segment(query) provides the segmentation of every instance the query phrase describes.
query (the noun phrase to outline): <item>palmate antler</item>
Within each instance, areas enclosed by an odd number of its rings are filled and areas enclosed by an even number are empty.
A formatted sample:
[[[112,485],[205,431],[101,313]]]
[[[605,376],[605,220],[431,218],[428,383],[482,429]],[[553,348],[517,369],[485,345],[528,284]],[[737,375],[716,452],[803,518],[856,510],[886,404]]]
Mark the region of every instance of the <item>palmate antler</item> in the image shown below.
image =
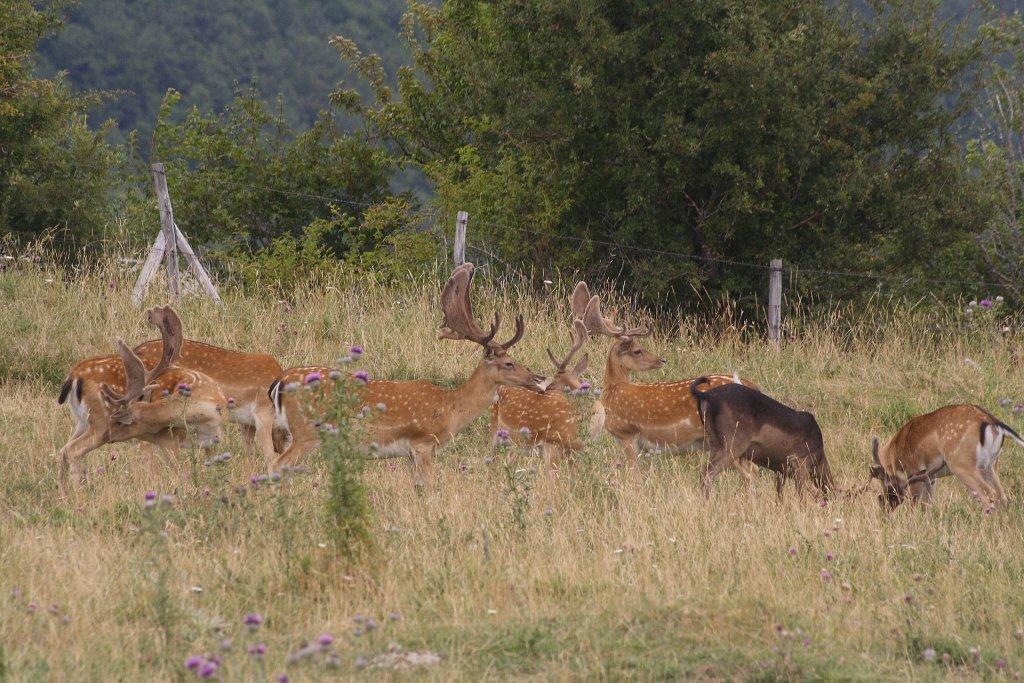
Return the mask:
[[[153,388],[152,382],[170,367],[180,356],[183,337],[180,318],[170,306],[151,308],[147,313],[147,320],[154,326],[160,329],[163,343],[163,350],[161,358],[155,367],[147,372],[141,359],[121,340],[117,340],[117,348],[125,370],[126,379],[124,392],[119,394],[104,383],[100,385],[100,392],[106,400],[121,410],[144,396],[149,389]]]
[[[500,315],[496,312],[489,330],[485,333],[478,325],[475,320],[469,295],[469,291],[476,270],[472,263],[466,263],[454,270],[442,291],[440,302],[443,314],[441,339],[470,340],[492,350],[500,349],[506,351],[522,338],[524,330],[523,315],[516,315],[515,330],[513,337],[505,343],[497,343],[493,340],[500,326]]]
[[[617,326],[608,318],[603,315],[600,306],[600,299],[597,295],[591,296],[586,283],[581,281],[577,285],[571,297],[571,304],[575,315],[582,320],[588,333],[592,335],[600,334],[625,341],[649,336],[652,331],[648,325],[627,329]]]

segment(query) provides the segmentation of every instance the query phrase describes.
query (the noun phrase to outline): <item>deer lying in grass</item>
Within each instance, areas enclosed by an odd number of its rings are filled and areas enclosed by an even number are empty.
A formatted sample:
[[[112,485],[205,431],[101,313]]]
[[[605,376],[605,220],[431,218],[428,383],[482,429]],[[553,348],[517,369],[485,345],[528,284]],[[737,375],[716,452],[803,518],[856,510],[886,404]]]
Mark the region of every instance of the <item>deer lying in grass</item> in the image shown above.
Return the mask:
[[[485,332],[475,322],[469,296],[474,270],[473,264],[467,263],[454,271],[443,289],[440,301],[443,313],[442,339],[471,340],[483,348],[483,356],[469,379],[459,387],[446,389],[426,381],[369,381],[357,388],[361,411],[368,410],[372,416],[365,421],[364,443],[373,446],[379,456],[399,453],[413,455],[414,483],[418,486],[431,486],[433,477],[433,461],[436,451],[479,416],[495,399],[497,389],[503,385],[539,389],[544,378],[519,365],[507,352],[521,339],[524,329],[522,316],[517,316],[514,336],[504,344],[493,341],[500,325],[500,317],[496,313],[489,331]],[[275,469],[294,464],[317,445],[319,437],[310,413],[316,414],[316,410],[303,409],[301,393],[282,391],[286,387],[302,382],[313,372],[324,378],[330,377],[330,368],[302,367],[286,370],[272,386],[270,392],[275,402],[278,426],[288,426],[293,437],[290,447],[278,458]],[[324,381],[323,386],[326,397],[340,382]]]
[[[151,442],[172,453],[176,453],[182,441],[191,439],[204,448],[217,443],[222,435],[222,413],[227,402],[218,384],[201,373],[175,366],[182,340],[180,321],[171,308],[153,308],[149,313],[149,321],[161,329],[163,342],[160,361],[148,371],[139,357],[121,341],[117,342],[118,356],[94,359],[78,364],[85,368],[72,383],[66,382],[61,398],[71,398],[70,405],[78,423],[68,442],[59,452],[61,484],[65,487],[71,482],[84,480],[83,459],[91,451],[105,444],[135,439]]]
[[[262,454],[268,468],[273,464],[279,451],[283,451],[288,439],[287,431],[274,431],[274,409],[265,389],[282,371],[280,364],[270,355],[239,352],[187,339],[180,339],[180,354],[175,363],[180,368],[195,371],[217,382],[231,405],[229,419],[239,425],[243,437],[250,448],[256,447]],[[84,383],[89,382],[123,386],[125,381],[122,361],[117,354],[84,360],[72,367],[63,385],[58,402],[62,404],[70,399],[69,406],[81,423],[80,406]],[[150,340],[136,347],[134,352],[148,368],[156,368],[166,347],[162,340]],[[166,310],[158,308],[150,312],[151,324],[153,311]],[[169,437],[160,440],[169,444]]]
[[[736,464],[737,460],[745,460],[776,473],[776,491],[780,498],[786,480],[793,477],[798,492],[802,492],[806,482],[811,481],[826,498],[833,490],[834,484],[824,452],[822,434],[814,416],[808,412],[795,410],[753,388],[734,383],[721,385],[703,392],[697,388],[708,383],[708,377],[699,377],[689,385],[704,427],[711,458],[700,480],[705,495],[709,494],[712,481],[725,467]]]
[[[599,296],[591,296],[585,282],[579,282],[572,294],[573,314],[582,319],[588,333],[608,336],[614,340],[607,357],[601,399],[596,406],[597,421],[620,442],[628,464],[635,465],[640,446],[672,450],[691,450],[703,447],[704,429],[697,411],[697,404],[689,389],[692,380],[655,383],[635,383],[631,381],[631,373],[660,369],[667,361],[655,356],[640,345],[636,340],[649,336],[652,331],[647,326],[627,329],[616,326],[601,313]],[[750,382],[731,375],[710,375],[706,378],[714,386],[736,382],[753,387]],[[742,462],[736,466],[748,478],[752,466]]]
[[[574,341],[568,353],[560,361],[549,348],[547,352],[555,371],[544,393],[516,387],[499,387],[498,400],[491,408],[491,430],[496,442],[505,439],[532,446],[540,445],[549,464],[558,466],[562,459],[578,451],[583,443],[572,405],[563,393],[570,391],[580,391],[583,386],[580,377],[588,365],[589,357],[585,353],[576,365],[570,368],[571,361],[588,339],[587,330],[581,320],[576,320],[573,327]]]
[[[882,487],[879,503],[884,509],[893,509],[909,497],[914,501],[929,502],[934,480],[951,474],[956,476],[967,489],[987,507],[1006,498],[997,473],[997,461],[1005,436],[1024,447],[1024,441],[1017,432],[980,407],[972,405],[949,405],[912,419],[902,427],[882,449],[877,438],[873,438],[871,476],[881,481]]]

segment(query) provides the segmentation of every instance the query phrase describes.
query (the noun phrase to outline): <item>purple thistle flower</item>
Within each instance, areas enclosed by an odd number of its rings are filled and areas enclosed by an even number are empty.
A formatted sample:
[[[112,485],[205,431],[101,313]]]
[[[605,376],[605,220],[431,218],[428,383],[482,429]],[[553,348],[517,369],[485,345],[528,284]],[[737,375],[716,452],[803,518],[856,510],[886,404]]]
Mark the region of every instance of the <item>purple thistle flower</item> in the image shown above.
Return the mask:
[[[248,613],[243,618],[243,624],[251,628],[257,628],[263,624],[264,620],[263,616],[258,613]]]
[[[1001,658],[999,659],[998,659],[996,663],[996,667],[998,670],[1002,670],[1006,668],[1007,663],[1005,659]]]
[[[304,379],[304,384],[309,385],[314,384],[320,382],[323,378],[322,373],[315,371],[306,375]]]
[[[936,659],[937,654],[934,648],[927,648],[923,651],[922,656],[925,661],[931,662]]]
[[[254,656],[259,657],[263,656],[267,652],[267,648],[266,644],[262,643],[258,643],[253,645],[248,648],[248,653]]]
[[[322,647],[330,647],[334,643],[334,639],[332,635],[328,633],[322,633],[317,639],[317,643]]]
[[[986,298],[980,301],[978,305],[983,309],[988,309],[992,307],[993,303],[990,299]]]
[[[289,683],[289,678],[287,674],[282,673],[278,675],[276,679],[277,683]]]
[[[187,658],[184,663],[185,668],[192,670],[198,669],[203,663],[203,659],[194,655]]]
[[[184,392],[192,390],[190,386],[187,382],[181,382],[176,387],[179,392]]]
[[[233,397],[228,397],[227,400],[227,406],[230,410],[231,409],[235,408],[236,404],[236,399]]]
[[[503,428],[498,430],[496,434],[498,438],[503,439],[507,439],[510,433],[508,429]]]
[[[216,673],[219,668],[219,664],[214,661],[208,661],[203,663],[196,673],[199,678],[211,678]]]
[[[584,381],[580,383],[579,389],[582,391],[588,391],[591,387],[592,386],[589,382],[585,381]]]
[[[907,604],[911,604],[913,601],[913,597],[908,593],[903,596],[903,601]]]
[[[826,569],[822,569],[820,573],[820,577],[822,581],[829,581],[832,577],[831,573]]]
[[[370,376],[368,372],[364,370],[359,370],[353,374],[354,379],[364,384],[369,382]]]
[[[834,556],[833,553],[830,552],[825,554],[825,560],[830,562],[834,560]]]
[[[796,547],[795,546],[791,546],[788,550],[788,554],[791,556],[796,556],[798,551]]]
[[[802,642],[802,643],[805,648],[809,647],[811,643],[811,639],[809,637],[805,637]]]
[[[364,352],[363,346],[356,345],[352,345],[349,349],[349,353],[351,357],[358,359]]]
[[[153,491],[147,491],[144,495],[144,500],[147,501],[153,501],[157,498],[157,493]]]
[[[250,476],[250,484],[254,487],[258,487],[260,481],[259,476],[259,475],[254,474]]]

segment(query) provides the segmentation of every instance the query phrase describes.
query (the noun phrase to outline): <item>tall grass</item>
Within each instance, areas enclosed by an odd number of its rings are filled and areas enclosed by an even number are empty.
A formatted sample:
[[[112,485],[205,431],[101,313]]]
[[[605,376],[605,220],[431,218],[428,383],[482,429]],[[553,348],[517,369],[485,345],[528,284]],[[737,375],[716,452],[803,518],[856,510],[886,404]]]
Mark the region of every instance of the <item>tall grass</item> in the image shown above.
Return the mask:
[[[258,460],[246,457],[232,429],[226,447],[236,455],[227,463],[205,468],[144,454],[132,443],[107,446],[89,456],[90,484],[68,499],[58,496],[55,454],[69,433],[72,420],[54,399],[67,368],[76,359],[110,352],[117,336],[134,343],[152,335],[139,311],[129,304],[130,276],[104,263],[82,271],[32,265],[0,274],[0,670],[17,680],[131,680],[191,677],[182,664],[188,655],[221,656],[221,679],[268,679],[286,670],[294,681],[356,674],[364,666],[388,665],[388,645],[441,655],[423,674],[436,679],[536,678],[884,678],[994,675],[1024,671],[1024,516],[1021,505],[1024,452],[1009,445],[1003,455],[1003,481],[1012,499],[1005,509],[986,517],[953,480],[942,480],[933,508],[880,515],[873,491],[820,506],[793,496],[777,504],[768,477],[760,477],[751,496],[733,474],[720,477],[710,500],[696,489],[702,454],[645,457],[637,471],[618,469],[616,446],[605,437],[589,444],[575,467],[550,476],[537,456],[511,451],[490,460],[488,428],[482,419],[442,452],[435,491],[418,498],[402,461],[373,462],[362,472],[372,508],[373,551],[351,562],[339,552],[323,522],[328,467],[314,456],[310,474],[250,485]],[[888,435],[910,416],[950,402],[978,402],[1012,424],[1024,424],[999,398],[1023,399],[1018,339],[1003,333],[994,316],[880,303],[865,310],[830,310],[788,315],[787,342],[776,352],[724,308],[704,319],[661,319],[649,346],[671,362],[651,379],[692,377],[708,371],[738,371],[781,400],[817,414],[839,485],[853,489],[865,483],[871,434]],[[341,274],[294,293],[289,300],[225,290],[223,309],[191,296],[178,307],[188,336],[232,347],[270,352],[286,364],[332,362],[353,342],[366,348],[362,363],[374,377],[427,378],[450,385],[468,376],[478,356],[472,345],[438,340],[437,279],[389,286],[347,281]],[[572,282],[559,282],[542,298],[521,287],[479,284],[478,312],[525,313],[527,336],[513,354],[538,370],[546,367],[544,348],[568,345],[567,295]],[[287,658],[323,632],[335,636],[328,654]],[[171,502],[146,511],[142,495],[148,490],[171,495]],[[589,347],[598,383],[606,344],[597,339]],[[627,299],[613,296],[610,306],[623,321],[632,317]],[[243,615],[256,612],[267,620],[256,630],[243,626]],[[256,640],[269,647],[262,657],[244,652]]]

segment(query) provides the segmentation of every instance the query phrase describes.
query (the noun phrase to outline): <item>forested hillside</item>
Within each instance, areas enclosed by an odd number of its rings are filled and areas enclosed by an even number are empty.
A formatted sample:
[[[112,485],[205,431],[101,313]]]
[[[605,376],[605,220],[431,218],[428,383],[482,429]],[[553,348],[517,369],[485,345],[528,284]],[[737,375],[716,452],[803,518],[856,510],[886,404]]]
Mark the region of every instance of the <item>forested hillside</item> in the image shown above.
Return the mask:
[[[328,94],[345,73],[345,67],[327,41],[332,34],[344,34],[381,56],[390,70],[402,61],[399,23],[406,5],[405,0],[280,0],[174,0],[83,0],[69,15],[64,29],[42,44],[37,70],[44,75],[67,70],[70,83],[76,88],[121,91],[94,112],[94,117],[115,118],[121,131],[150,131],[165,90],[172,87],[183,93],[183,106],[198,105],[202,110],[219,109],[232,100],[236,84],[246,86],[255,82],[268,99],[283,95],[285,116],[292,124],[309,125],[327,102]]]

